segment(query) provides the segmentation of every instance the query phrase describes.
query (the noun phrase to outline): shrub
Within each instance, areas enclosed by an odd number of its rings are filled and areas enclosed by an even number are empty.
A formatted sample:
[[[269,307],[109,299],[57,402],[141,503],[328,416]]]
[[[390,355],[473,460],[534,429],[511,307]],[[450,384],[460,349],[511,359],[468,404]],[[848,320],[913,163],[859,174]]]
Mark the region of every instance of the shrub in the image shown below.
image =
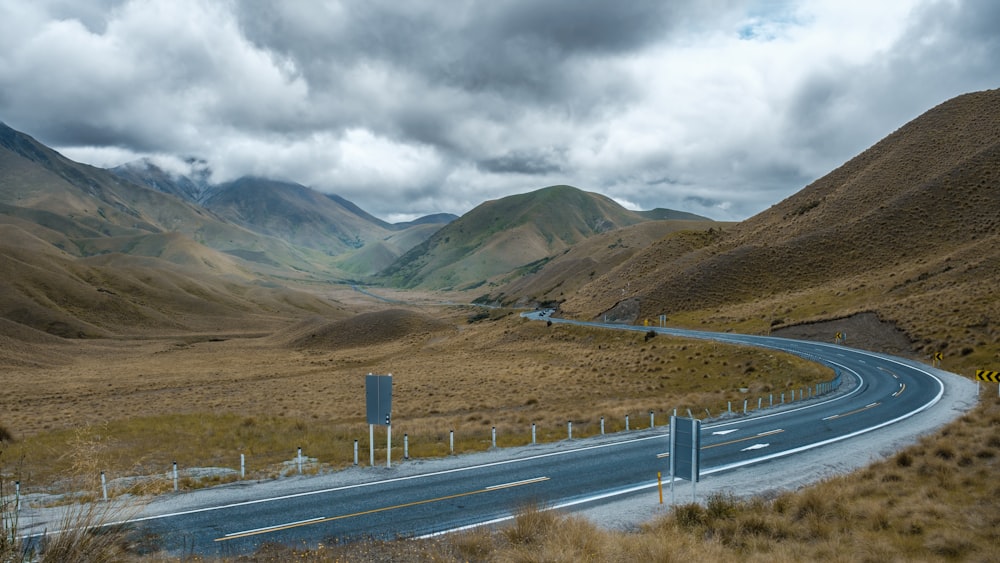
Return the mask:
[[[534,505],[526,505],[519,508],[516,513],[513,525],[505,529],[504,533],[509,542],[516,545],[534,544],[543,540],[557,524],[558,516],[551,511],[546,510]]]
[[[691,528],[703,525],[707,519],[705,509],[700,505],[696,503],[689,503],[677,506],[673,510],[674,519],[681,528]]]
[[[706,507],[708,515],[711,519],[726,519],[734,517],[738,512],[740,505],[740,501],[731,495],[720,493],[714,493],[707,498]]]
[[[902,451],[896,455],[895,460],[897,466],[902,467],[910,467],[913,462],[913,458],[911,454],[906,451]]]

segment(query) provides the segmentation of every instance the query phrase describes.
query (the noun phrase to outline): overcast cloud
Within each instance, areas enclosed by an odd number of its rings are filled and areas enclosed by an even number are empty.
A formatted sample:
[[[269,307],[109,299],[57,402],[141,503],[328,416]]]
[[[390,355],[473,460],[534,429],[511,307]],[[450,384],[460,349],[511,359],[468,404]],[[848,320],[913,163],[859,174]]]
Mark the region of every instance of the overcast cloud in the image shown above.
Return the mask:
[[[402,220],[434,212],[464,213],[482,201],[562,183],[607,195],[632,208],[669,207],[724,220],[741,220],[794,193],[933,106],[962,93],[1000,86],[1000,3],[991,0],[813,1],[510,0],[219,1],[201,0],[0,0],[0,120],[83,162],[107,168],[146,156],[178,172],[187,156],[206,160],[216,183],[249,174],[296,182],[343,196],[383,219]]]

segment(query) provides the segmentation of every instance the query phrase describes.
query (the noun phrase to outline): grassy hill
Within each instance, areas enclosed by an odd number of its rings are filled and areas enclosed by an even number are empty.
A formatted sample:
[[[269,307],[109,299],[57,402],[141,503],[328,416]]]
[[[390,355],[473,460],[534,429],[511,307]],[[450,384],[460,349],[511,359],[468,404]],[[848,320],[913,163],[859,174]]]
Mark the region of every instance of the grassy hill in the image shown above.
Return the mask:
[[[255,233],[282,240],[298,247],[319,253],[321,260],[335,265],[351,275],[369,276],[379,271],[455,217],[448,214],[435,214],[409,223],[391,224],[369,214],[352,202],[334,194],[323,194],[300,184],[248,177],[217,185],[209,184],[206,171],[196,178],[172,174],[159,168],[146,159],[118,167],[111,171],[128,180],[203,206],[214,215]],[[260,258],[259,253],[235,252],[239,256],[267,263],[279,263],[274,256]]]
[[[643,215],[625,209],[607,197],[568,186],[550,186],[533,192],[511,196],[483,203],[436,233],[425,242],[409,251],[380,275],[390,284],[398,287],[449,288],[460,289],[482,285],[490,280],[561,252],[595,235],[647,221]]]
[[[827,175],[759,215],[715,235],[655,245],[594,282],[562,304],[566,314],[593,317],[608,314],[626,321],[665,314],[692,325],[762,332],[808,322],[833,319],[867,311],[899,326],[910,336],[915,352],[926,354],[940,350],[953,357],[968,357],[968,362],[996,362],[1000,339],[996,324],[1000,311],[995,288],[1000,266],[1000,89],[963,95],[933,108]]]
[[[548,257],[519,269],[507,276],[510,281],[488,284],[489,292],[478,299],[482,302],[519,306],[531,306],[538,303],[550,303],[562,301],[575,294],[587,285],[651,246],[662,244],[663,239],[682,240],[702,231],[715,231],[731,224],[703,220],[658,220],[641,223],[593,236],[576,244],[557,255]]]
[[[342,276],[327,253],[254,232],[228,221],[197,205],[174,196],[130,182],[108,171],[74,162],[21,133],[0,124],[0,222],[15,223],[37,236],[76,256],[85,256],[85,249],[78,248],[75,241],[80,238],[115,237],[125,246],[115,249],[105,246],[104,251],[126,252],[131,243],[126,238],[154,233],[180,233],[198,243],[242,259],[245,268],[264,276],[329,277]]]
[[[194,331],[245,326],[251,317],[266,323],[268,318],[302,314],[333,314],[339,310],[336,304],[303,293],[277,287],[261,287],[227,255],[213,251],[178,234],[151,234],[144,237],[152,251],[149,256],[129,255],[113,252],[80,259],[15,226],[0,224],[0,320],[0,334],[17,340],[38,342],[42,333],[67,338],[98,338],[164,331]],[[151,256],[162,251],[170,256]]]

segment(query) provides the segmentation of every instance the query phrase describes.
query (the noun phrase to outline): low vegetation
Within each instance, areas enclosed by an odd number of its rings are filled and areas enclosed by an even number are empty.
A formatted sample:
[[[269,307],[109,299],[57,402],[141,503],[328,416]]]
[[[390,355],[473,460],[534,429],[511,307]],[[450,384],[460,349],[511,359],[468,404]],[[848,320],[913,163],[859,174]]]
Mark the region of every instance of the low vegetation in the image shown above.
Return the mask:
[[[7,563],[23,562],[42,563],[130,561],[138,557],[134,538],[130,538],[127,526],[121,523],[137,514],[142,505],[135,499],[111,502],[93,502],[93,497],[81,496],[63,506],[61,517],[43,531],[22,529],[20,514],[26,503],[18,484],[28,476],[22,461],[7,465],[10,444],[0,441],[0,562]],[[67,473],[62,476],[65,480],[75,482],[77,490],[85,486],[81,481],[91,480],[89,463],[85,461],[74,468],[80,473]]]
[[[539,442],[566,439],[568,421],[572,421],[574,439],[600,433],[602,417],[606,433],[624,430],[648,427],[652,410],[655,424],[665,424],[673,412],[718,416],[729,409],[756,408],[833,378],[832,371],[788,354],[659,336],[650,339],[647,331],[615,332],[523,320],[508,311],[469,326],[462,312],[453,313],[451,326],[410,313],[389,311],[383,315],[367,315],[352,323],[332,320],[333,331],[310,323],[267,338],[175,343],[154,341],[106,349],[107,342],[59,367],[30,369],[22,382],[12,382],[8,433],[19,437],[7,447],[30,468],[30,487],[37,492],[66,492],[63,474],[80,474],[84,460],[91,479],[85,490],[98,494],[97,475],[106,471],[112,495],[172,489],[172,462],[178,461],[182,489],[212,485],[236,479],[242,453],[248,479],[270,478],[298,471],[298,447],[306,460],[303,471],[329,471],[354,464],[354,440],[359,441],[360,463],[367,464],[369,447],[364,400],[364,374],[394,373],[393,459],[402,459],[405,433],[411,458],[450,455],[450,431],[454,431],[454,453],[488,450],[495,427],[498,447],[529,444],[534,423]],[[363,346],[355,336],[367,333],[366,323],[391,324],[393,314],[409,329],[393,338]],[[375,438],[379,460],[385,457],[385,442]],[[99,391],[80,395],[80,380]]]
[[[248,563],[267,563],[290,560],[320,562],[347,561],[363,562],[412,561],[437,562],[595,561],[608,562],[663,561],[742,561],[772,563],[776,561],[996,561],[996,525],[1000,521],[999,486],[996,481],[1000,460],[1000,399],[986,399],[972,412],[921,442],[865,469],[770,498],[740,498],[727,494],[715,494],[703,504],[684,504],[633,532],[608,531],[588,520],[535,507],[524,507],[509,525],[496,529],[478,529],[433,539],[322,545],[318,550],[304,551],[277,545],[267,545],[256,554],[238,559]]]

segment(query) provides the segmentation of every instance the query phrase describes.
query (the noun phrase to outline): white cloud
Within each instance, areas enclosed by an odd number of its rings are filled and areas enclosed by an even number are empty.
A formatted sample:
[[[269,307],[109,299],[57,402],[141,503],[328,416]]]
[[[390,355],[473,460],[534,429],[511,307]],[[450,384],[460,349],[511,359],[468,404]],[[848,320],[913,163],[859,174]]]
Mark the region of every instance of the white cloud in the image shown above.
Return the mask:
[[[219,180],[252,174],[294,181],[339,194],[382,217],[442,211],[461,213],[486,200],[562,182],[605,194],[639,208],[670,207],[725,219],[740,219],[769,206],[822,175],[928,108],[962,92],[998,86],[1000,48],[993,24],[1000,15],[994,2],[929,0],[878,2],[810,1],[681,3],[635,0],[625,3],[514,0],[497,4],[418,2],[301,2],[166,0],[0,2],[0,119],[79,160],[106,167],[143,155],[205,158]]]

